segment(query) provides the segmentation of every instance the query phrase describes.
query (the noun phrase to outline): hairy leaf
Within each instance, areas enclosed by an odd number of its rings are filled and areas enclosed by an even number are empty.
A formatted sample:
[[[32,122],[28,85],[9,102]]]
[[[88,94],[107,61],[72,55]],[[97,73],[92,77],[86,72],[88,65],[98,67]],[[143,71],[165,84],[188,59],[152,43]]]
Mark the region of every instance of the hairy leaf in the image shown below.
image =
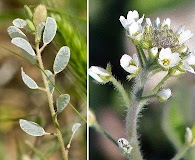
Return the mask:
[[[48,44],[52,41],[55,36],[57,29],[57,25],[55,19],[50,17],[47,17],[44,31],[43,36],[43,42],[44,44]]]
[[[56,74],[62,71],[67,65],[69,61],[70,57],[70,50],[67,46],[63,46],[58,52],[55,58],[53,68],[55,74]]]
[[[10,37],[13,38],[20,37],[25,39],[28,40],[25,34],[18,28],[14,26],[9,26],[11,27],[8,27],[7,31]]]
[[[25,28],[26,26],[27,25],[25,20],[18,18],[13,20],[13,25],[17,27],[18,28]]]
[[[23,68],[21,68],[21,73],[23,82],[30,88],[33,89],[37,89],[38,87],[35,81],[26,74],[23,70]]]
[[[14,38],[13,38],[11,42],[20,48],[24,50],[28,53],[33,56],[35,56],[35,53],[30,44],[28,41],[22,38],[18,37]]]
[[[29,121],[22,119],[20,119],[19,122],[21,129],[28,134],[34,136],[43,136],[45,133],[44,129],[36,123],[34,122]]]
[[[64,95],[60,95],[57,99],[56,106],[57,104],[57,112],[60,113],[63,111],[68,104],[70,100],[70,96],[67,94],[62,94]]]

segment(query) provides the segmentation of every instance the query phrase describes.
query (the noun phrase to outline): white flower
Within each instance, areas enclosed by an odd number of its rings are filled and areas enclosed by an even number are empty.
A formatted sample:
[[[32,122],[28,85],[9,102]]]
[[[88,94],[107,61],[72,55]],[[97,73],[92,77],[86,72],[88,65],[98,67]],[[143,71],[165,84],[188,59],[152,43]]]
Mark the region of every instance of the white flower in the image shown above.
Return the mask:
[[[167,49],[162,48],[159,54],[158,62],[164,69],[168,70],[168,69],[173,67],[177,65],[181,59],[182,58],[180,58],[178,53],[172,53],[171,49],[169,48],[165,48]]]
[[[195,66],[195,54],[193,53],[190,54],[186,57],[184,58],[182,62],[184,64],[180,67],[183,69],[195,74],[195,72],[193,68],[190,66]]]
[[[143,22],[144,16],[143,14],[142,18],[139,19],[139,15],[137,11],[135,10],[133,11],[129,11],[127,15],[127,19],[126,20],[124,16],[120,16],[120,18],[119,19],[123,27],[127,30],[128,30],[128,27],[134,22],[136,22],[140,24]]]
[[[169,89],[163,89],[159,91],[158,90],[157,96],[160,101],[165,102],[169,97],[170,99],[171,94],[171,90]]]
[[[152,23],[150,18],[146,18],[146,25],[148,26],[152,26]]]
[[[110,77],[110,73],[106,70],[103,68],[95,66],[91,66],[88,71],[88,74],[94,79],[98,82],[103,83],[107,83],[108,82]]]
[[[160,18],[158,16],[154,22],[154,25],[157,29],[160,25]]]
[[[129,27],[129,31],[128,29],[130,37],[137,40],[140,40],[143,34],[143,30],[141,25],[139,23],[135,22],[133,22]]]
[[[182,44],[186,41],[190,39],[190,37],[191,39],[193,35],[190,30],[188,30],[184,31],[185,27],[186,26],[180,26],[177,31],[177,34],[179,34],[179,43]]]
[[[123,154],[130,154],[131,151],[133,147],[129,144],[128,140],[124,138],[119,138],[117,142],[119,147],[121,150]]]
[[[133,58],[130,56],[126,54],[123,55],[120,60],[120,64],[122,68],[126,71],[130,73],[135,74],[139,71],[140,67],[139,69],[139,61],[137,56],[134,52],[133,57]]]
[[[168,17],[166,20],[165,18],[162,24],[162,26],[163,28],[166,24],[168,27],[168,29],[170,29],[170,25],[171,21]]]

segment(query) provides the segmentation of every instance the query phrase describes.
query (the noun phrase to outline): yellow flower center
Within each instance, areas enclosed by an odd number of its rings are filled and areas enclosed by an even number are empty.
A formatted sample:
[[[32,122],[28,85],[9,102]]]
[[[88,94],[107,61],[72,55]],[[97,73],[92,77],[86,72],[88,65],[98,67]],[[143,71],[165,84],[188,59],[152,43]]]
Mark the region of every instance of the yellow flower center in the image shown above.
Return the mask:
[[[166,66],[170,65],[170,59],[163,59],[162,62],[163,65]]]

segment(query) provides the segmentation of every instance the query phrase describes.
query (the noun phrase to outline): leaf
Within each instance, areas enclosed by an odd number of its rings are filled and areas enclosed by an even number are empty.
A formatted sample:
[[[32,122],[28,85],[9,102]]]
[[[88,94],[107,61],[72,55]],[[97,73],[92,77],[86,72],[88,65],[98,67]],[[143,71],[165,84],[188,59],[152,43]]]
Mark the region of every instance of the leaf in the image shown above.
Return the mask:
[[[76,134],[75,133],[81,125],[80,123],[75,123],[72,128],[72,134]]]
[[[35,81],[26,74],[25,73],[23,70],[23,68],[21,68],[21,73],[23,82],[30,88],[33,89],[37,89],[38,87]]]
[[[52,83],[55,84],[55,77],[53,74],[50,70],[45,70],[46,75],[49,77],[50,80],[52,81],[50,82],[47,78],[49,84],[49,89],[50,89],[51,94],[53,94],[53,91],[54,91],[54,86],[52,85]],[[53,82],[51,83],[51,82]]]
[[[10,37],[13,38],[20,37],[25,39],[28,40],[26,36],[21,30],[14,26],[9,26],[11,27],[8,27],[7,31]]]
[[[28,134],[34,136],[43,136],[45,133],[44,129],[36,123],[34,122],[29,121],[22,119],[20,119],[19,122],[21,129]]]
[[[24,50],[28,53],[33,56],[35,56],[35,53],[31,46],[29,42],[22,38],[18,37],[14,38],[13,38],[11,42],[20,48]]]
[[[35,57],[31,55],[26,51],[24,49],[20,49],[22,50],[22,52],[27,59],[33,64],[35,64],[37,60],[36,59]]]
[[[38,26],[37,29],[37,33],[38,37],[37,37],[39,41],[41,40],[41,36],[42,36],[43,29],[45,26],[45,22],[41,22]]]
[[[63,46],[58,52],[55,58],[53,68],[55,74],[56,74],[62,71],[67,65],[69,61],[70,57],[70,51],[69,47],[65,46]]]
[[[44,31],[43,36],[43,42],[44,44],[48,44],[52,41],[55,36],[57,29],[57,25],[55,19],[50,17],[47,17]]]
[[[16,19],[14,19],[12,23],[13,23],[13,25],[19,28],[25,28],[26,26],[27,25],[25,20],[18,18]]]
[[[57,99],[56,106],[57,104],[57,112],[60,113],[63,111],[68,104],[70,100],[70,96],[67,94],[62,94],[64,95],[60,95]]]

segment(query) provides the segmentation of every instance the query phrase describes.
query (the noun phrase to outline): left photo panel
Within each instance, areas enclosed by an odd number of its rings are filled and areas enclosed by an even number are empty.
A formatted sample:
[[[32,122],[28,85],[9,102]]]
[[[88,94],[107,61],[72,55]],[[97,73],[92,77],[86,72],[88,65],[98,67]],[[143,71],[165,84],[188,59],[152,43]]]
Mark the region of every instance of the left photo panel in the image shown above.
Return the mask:
[[[87,160],[87,0],[83,1],[59,0],[41,0],[31,1],[19,0],[0,1],[0,93],[0,160],[55,160]]]

